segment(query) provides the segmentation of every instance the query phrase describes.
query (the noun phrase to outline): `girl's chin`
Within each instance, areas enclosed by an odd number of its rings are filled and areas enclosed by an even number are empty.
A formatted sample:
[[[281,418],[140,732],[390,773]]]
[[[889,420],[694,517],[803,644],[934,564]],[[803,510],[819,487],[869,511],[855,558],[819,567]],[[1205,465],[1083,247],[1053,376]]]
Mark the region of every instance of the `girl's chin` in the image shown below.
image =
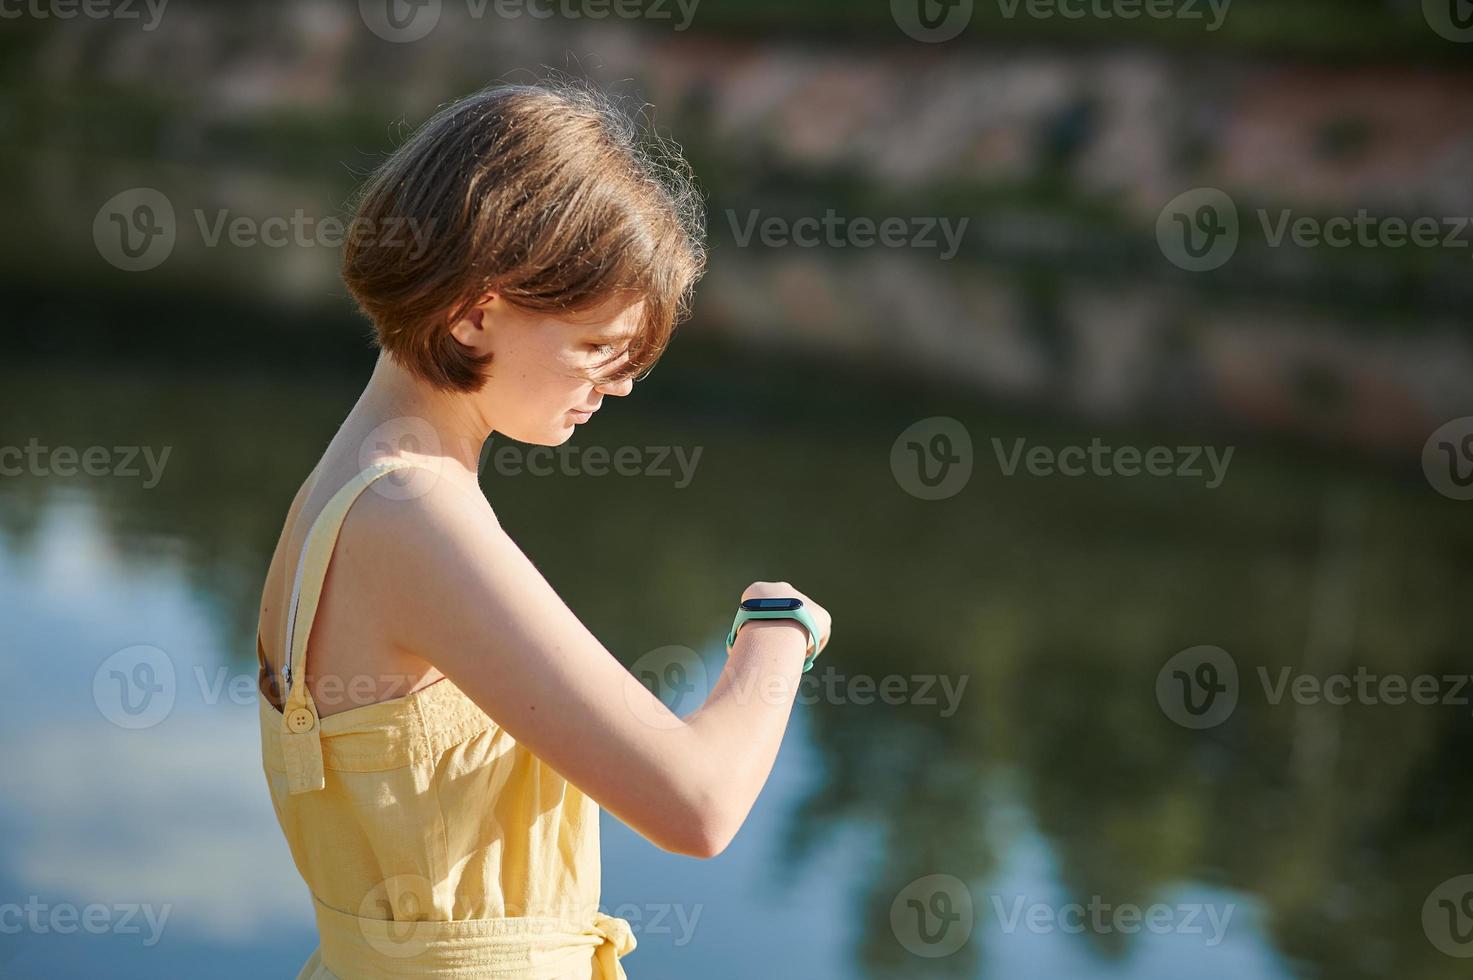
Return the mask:
[[[574,433],[577,427],[572,417],[564,416],[557,428],[547,434],[547,439],[540,444],[551,446],[557,446],[566,443]]]

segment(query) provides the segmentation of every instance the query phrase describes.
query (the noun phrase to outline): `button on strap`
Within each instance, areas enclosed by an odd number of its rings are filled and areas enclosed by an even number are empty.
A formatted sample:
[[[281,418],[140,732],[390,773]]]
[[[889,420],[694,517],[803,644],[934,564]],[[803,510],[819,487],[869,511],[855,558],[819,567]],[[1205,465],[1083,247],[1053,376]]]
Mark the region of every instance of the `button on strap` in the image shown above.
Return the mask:
[[[316,722],[311,712],[305,708],[296,708],[287,714],[285,719],[288,732],[294,734],[300,734],[308,732],[314,728]]]
[[[307,692],[308,706],[288,709],[283,718],[283,731],[280,742],[286,770],[289,794],[322,790],[325,786],[325,778],[322,746],[317,715],[309,692]]]

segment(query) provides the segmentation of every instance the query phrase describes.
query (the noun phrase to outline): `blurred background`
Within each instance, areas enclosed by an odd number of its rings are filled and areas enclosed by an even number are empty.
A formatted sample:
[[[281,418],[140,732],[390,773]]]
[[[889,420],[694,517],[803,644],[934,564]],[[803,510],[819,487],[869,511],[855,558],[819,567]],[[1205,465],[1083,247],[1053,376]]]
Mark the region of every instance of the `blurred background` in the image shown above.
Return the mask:
[[[375,354],[336,274],[350,194],[365,174],[437,107],[493,81],[533,81],[550,69],[606,87],[683,146],[707,198],[711,253],[694,312],[655,372],[567,445],[638,450],[638,472],[496,467],[493,436],[481,482],[503,523],[588,626],[683,715],[706,688],[662,685],[672,658],[714,682],[735,599],[752,579],[790,579],[833,611],[836,639],[806,682],[769,785],[732,847],[706,863],[664,854],[604,814],[604,908],[634,925],[630,977],[1438,978],[1467,976],[1473,949],[1473,698],[1466,617],[1473,578],[1473,6],[1465,0],[452,0],[267,3],[28,0],[0,6],[0,292],[0,672],[9,695],[0,725],[0,977],[291,977],[316,943],[310,900],[274,819],[260,768],[253,635],[264,574],[290,500],[366,381]]]

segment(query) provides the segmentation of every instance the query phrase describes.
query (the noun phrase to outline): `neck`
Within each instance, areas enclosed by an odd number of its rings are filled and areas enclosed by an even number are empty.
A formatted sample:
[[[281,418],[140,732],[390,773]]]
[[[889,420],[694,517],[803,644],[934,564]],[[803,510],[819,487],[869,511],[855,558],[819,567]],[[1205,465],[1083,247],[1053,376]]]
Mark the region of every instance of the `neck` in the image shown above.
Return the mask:
[[[370,380],[338,433],[348,451],[358,454],[361,445],[372,436],[375,445],[365,448],[382,453],[437,459],[476,480],[481,449],[493,430],[492,424],[477,412],[474,400],[462,394],[437,390],[400,367],[385,353],[381,351]]]

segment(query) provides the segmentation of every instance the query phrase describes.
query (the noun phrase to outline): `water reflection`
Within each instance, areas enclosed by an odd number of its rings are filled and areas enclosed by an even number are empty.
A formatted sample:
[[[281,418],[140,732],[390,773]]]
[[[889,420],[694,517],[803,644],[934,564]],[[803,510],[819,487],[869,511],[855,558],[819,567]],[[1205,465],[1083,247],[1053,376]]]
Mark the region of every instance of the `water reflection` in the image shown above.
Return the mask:
[[[957,392],[908,390],[867,375],[684,343],[632,400],[621,400],[575,436],[577,446],[701,448],[688,487],[671,478],[487,473],[482,484],[504,523],[582,618],[626,662],[669,643],[703,651],[714,671],[733,595],[754,578],[788,577],[826,600],[839,623],[827,681],[800,709],[768,793],[732,851],[709,864],[670,858],[607,820],[605,905],[702,907],[687,943],[646,923],[631,974],[739,976],[802,965],[804,976],[1455,976],[1460,965],[1429,943],[1420,914],[1429,891],[1473,865],[1463,819],[1473,786],[1459,762],[1473,725],[1467,706],[1299,704],[1271,698],[1280,674],[1456,675],[1465,646],[1458,616],[1470,584],[1469,525],[1414,472],[1242,440],[1221,488],[1163,478],[1005,476],[990,440],[1062,447],[1103,435],[1117,445],[1187,444],[1202,436],[1170,425],[1102,430],[1020,417]],[[38,367],[0,377],[12,400],[0,444],[171,448],[162,478],[22,476],[0,480],[0,570],[6,679],[29,694],[0,723],[12,763],[3,769],[3,894],[80,902],[171,902],[174,927],[155,948],[121,935],[7,937],[13,973],[153,975],[231,955],[223,974],[286,973],[312,945],[306,897],[277,833],[256,765],[254,702],[233,695],[231,679],[253,675],[252,637],[261,578],[289,499],[356,393],[356,378],[331,374],[215,381]],[[976,440],[976,475],[954,498],[922,502],[900,489],[889,468],[890,441],[917,418],[953,415]],[[107,655],[137,643],[167,650],[177,672],[177,705],[163,725],[125,732],[103,718],[91,696],[94,674]],[[1176,725],[1156,700],[1157,673],[1174,653],[1206,643],[1231,653],[1243,684],[1231,719],[1204,732]],[[908,887],[932,874],[953,877],[972,899],[976,921],[955,954],[928,959],[893,915]],[[1209,932],[1031,927],[1017,915],[1095,905],[1233,910],[1215,945]],[[762,417],[743,416],[742,387],[771,386]],[[854,683],[894,677],[905,704]]]

